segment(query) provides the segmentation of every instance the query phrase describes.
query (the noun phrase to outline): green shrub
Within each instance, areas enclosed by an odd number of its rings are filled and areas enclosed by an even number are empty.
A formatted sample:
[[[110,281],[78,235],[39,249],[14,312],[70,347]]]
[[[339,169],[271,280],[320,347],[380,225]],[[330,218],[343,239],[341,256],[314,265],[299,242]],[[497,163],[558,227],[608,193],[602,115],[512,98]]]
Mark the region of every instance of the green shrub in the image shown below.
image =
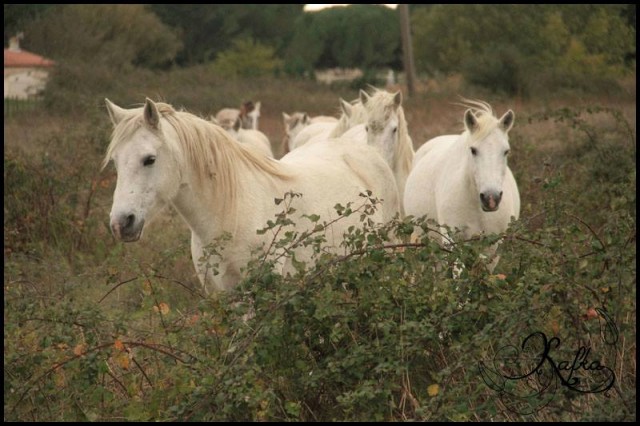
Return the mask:
[[[273,76],[282,69],[282,60],[275,58],[275,49],[255,41],[241,39],[234,42],[231,48],[219,54],[212,66],[212,69],[215,74],[225,78],[240,77],[248,77]]]
[[[516,95],[529,95],[528,81],[531,76],[527,71],[529,67],[526,57],[514,45],[502,44],[491,44],[482,50],[480,54],[471,56],[462,62],[462,74],[468,82],[495,92],[503,92],[511,96]]]

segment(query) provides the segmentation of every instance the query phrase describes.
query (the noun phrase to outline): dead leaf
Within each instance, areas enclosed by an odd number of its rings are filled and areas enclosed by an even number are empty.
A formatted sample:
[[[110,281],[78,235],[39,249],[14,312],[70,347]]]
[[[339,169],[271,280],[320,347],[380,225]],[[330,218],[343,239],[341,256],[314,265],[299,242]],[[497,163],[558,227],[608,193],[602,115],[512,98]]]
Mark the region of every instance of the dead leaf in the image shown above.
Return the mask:
[[[586,316],[586,320],[588,320],[599,317],[598,316],[598,312],[592,307],[587,310]]]
[[[117,339],[116,339],[114,343],[114,345],[115,349],[119,351],[123,351],[125,349],[124,345],[121,340]]]
[[[79,344],[74,348],[73,352],[76,356],[80,356],[87,352],[86,351],[87,345],[83,343]]]
[[[120,367],[126,370],[128,370],[130,366],[130,357],[128,353],[126,352],[121,352],[116,359],[117,362]]]
[[[432,384],[427,387],[427,391],[429,396],[433,397],[438,395],[439,391],[439,385],[437,384]]]
[[[170,311],[169,305],[163,302],[162,302],[158,305],[154,305],[153,309],[154,309],[155,312],[159,312],[163,314],[163,315],[167,315]]]
[[[149,295],[152,293],[152,289],[151,284],[149,280],[145,280],[143,283],[143,292],[145,295]]]
[[[65,374],[63,369],[62,367],[57,369],[54,375],[54,381],[55,385],[59,388],[63,388],[65,386],[66,382]]]

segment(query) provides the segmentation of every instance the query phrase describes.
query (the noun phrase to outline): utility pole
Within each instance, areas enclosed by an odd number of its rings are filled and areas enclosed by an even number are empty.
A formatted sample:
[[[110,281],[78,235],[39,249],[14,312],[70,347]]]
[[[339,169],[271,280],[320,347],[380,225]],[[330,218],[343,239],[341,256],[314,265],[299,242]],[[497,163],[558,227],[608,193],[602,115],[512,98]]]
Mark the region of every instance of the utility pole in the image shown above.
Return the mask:
[[[403,56],[403,63],[406,77],[408,97],[411,97],[415,92],[415,74],[412,45],[408,4],[399,4],[398,7],[400,15],[400,23],[402,40]]]

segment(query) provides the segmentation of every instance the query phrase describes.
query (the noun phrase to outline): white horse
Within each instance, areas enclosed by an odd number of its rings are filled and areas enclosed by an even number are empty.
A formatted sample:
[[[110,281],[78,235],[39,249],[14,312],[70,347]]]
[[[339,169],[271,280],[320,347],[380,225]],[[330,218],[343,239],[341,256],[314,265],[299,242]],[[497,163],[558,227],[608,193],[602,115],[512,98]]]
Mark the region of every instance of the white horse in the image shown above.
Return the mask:
[[[411,170],[414,154],[413,143],[409,133],[402,106],[402,95],[400,90],[393,94],[383,90],[376,89],[371,96],[364,91],[360,90],[360,102],[363,106],[366,119],[364,124],[354,126],[342,135],[346,138],[365,142],[379,152],[392,169],[401,199],[403,199],[405,184]]]
[[[255,104],[251,101],[242,103],[240,109],[228,108],[224,108],[216,113],[215,119],[218,124],[226,130],[232,129],[237,120],[241,119],[242,128],[249,129],[258,130],[261,102],[256,102]]]
[[[262,155],[269,157],[274,158],[271,144],[267,136],[259,130],[247,129],[242,128],[241,119],[239,116],[233,127],[227,130],[232,137],[239,142],[251,148],[256,150]],[[216,124],[216,121],[211,120]]]
[[[366,114],[364,108],[358,99],[350,103],[340,99],[340,107],[342,112],[340,117],[337,122],[333,123],[324,122],[311,124],[302,129],[293,139],[289,141],[289,152],[297,148],[308,143],[342,136],[348,130],[355,125],[366,122]]]
[[[290,191],[302,194],[300,198],[293,198],[291,206],[297,210],[290,218],[297,224],[296,231],[312,230],[315,226],[307,217],[315,213],[328,223],[337,217],[334,205],[352,203],[353,207],[363,204],[362,191],[370,190],[374,197],[384,200],[371,218],[380,224],[389,220],[398,212],[399,202],[391,171],[377,153],[369,148],[335,140],[299,151],[294,162],[279,161],[258,155],[232,140],[229,134],[220,127],[186,112],[174,110],[170,105],[147,100],[142,108],[123,109],[106,100],[107,109],[115,128],[102,167],[112,159],[117,171],[117,180],[110,217],[110,226],[115,237],[126,242],[137,241],[141,237],[144,227],[165,205],[170,204],[179,212],[191,229],[191,248],[193,261],[199,278],[206,289],[229,289],[238,283],[242,276],[241,271],[251,257],[254,249],[268,245],[273,237],[268,232],[260,235],[256,232],[284,208],[275,204],[274,199]],[[330,223],[326,231],[327,241],[334,250],[338,249],[349,226],[359,224],[359,215],[355,214]],[[224,235],[231,235],[220,255],[217,275],[212,272],[213,257],[206,247]],[[295,259],[305,261],[311,259],[311,247],[299,247]],[[290,258],[277,265],[285,272],[291,270]]]
[[[507,157],[510,150],[508,133],[514,122],[515,115],[511,109],[499,119],[494,116],[491,106],[485,102],[467,101],[464,122],[465,131],[461,134],[440,136],[427,141],[416,153],[416,161],[406,183],[404,195],[404,206],[406,214],[418,217],[424,216],[452,229],[457,229],[460,236],[466,239],[482,234],[500,233],[506,230],[510,221],[518,219],[520,210],[520,197],[516,182],[507,164]],[[450,245],[450,238],[442,227],[442,243]],[[499,259],[496,255],[488,267],[492,272]],[[488,255],[493,256],[497,247],[494,243]]]
[[[338,119],[331,116],[325,116],[323,115],[311,117],[305,112],[295,112],[290,115],[283,112],[283,119],[285,132],[285,136],[283,140],[283,150],[284,154],[290,152],[291,148],[290,144],[300,131],[311,124],[318,123],[336,123]]]

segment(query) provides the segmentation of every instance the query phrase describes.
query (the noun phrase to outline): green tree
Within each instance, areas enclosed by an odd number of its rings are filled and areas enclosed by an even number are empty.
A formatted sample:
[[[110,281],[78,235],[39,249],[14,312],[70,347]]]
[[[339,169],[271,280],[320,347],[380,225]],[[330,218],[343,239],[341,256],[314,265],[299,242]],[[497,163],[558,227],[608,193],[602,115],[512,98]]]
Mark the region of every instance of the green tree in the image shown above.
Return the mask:
[[[25,30],[29,47],[42,54],[55,60],[63,60],[68,63],[72,62],[91,63],[113,68],[120,68],[129,66],[157,67],[172,62],[180,46],[177,36],[143,5],[87,5],[76,4],[72,5],[58,5],[50,8],[39,18],[31,22]]]
[[[544,6],[536,5],[503,5],[499,7],[479,4],[469,5],[446,5],[442,4],[415,10],[412,16],[412,28],[414,32],[414,51],[418,67],[429,72],[447,72],[458,71],[464,61],[490,49],[492,45],[514,44],[523,55],[529,55],[538,48],[536,35],[544,21]]]
[[[25,25],[39,16],[52,5],[46,4],[4,4],[3,10],[4,14],[4,41],[7,46],[10,37],[14,36],[19,32],[24,31]]]
[[[272,75],[278,71],[282,66],[282,61],[275,57],[275,52],[273,48],[257,42],[245,39],[237,39],[231,48],[219,54],[213,65],[213,69],[216,74],[225,77],[255,77],[268,75]]]
[[[219,53],[228,50],[235,38],[253,39],[263,44],[273,47],[277,54],[281,54],[290,39],[294,23],[297,17],[302,14],[303,4],[224,4],[212,5],[152,4],[151,8],[160,18],[164,23],[173,28],[179,33],[184,45],[177,57],[178,63],[185,65],[189,64],[204,63],[215,59]]]
[[[588,87],[590,78],[612,78],[620,74],[631,58],[635,58],[635,27],[630,22],[629,8],[625,5],[511,5],[478,5],[436,5],[426,8],[415,8],[412,17],[414,52],[418,69],[431,74],[461,72],[468,81],[493,89],[522,94],[541,82],[559,84],[563,81]]]
[[[541,42],[544,46],[541,53],[542,58],[544,58],[545,62],[550,65],[557,61],[567,49],[570,41],[570,33],[568,28],[565,23],[560,11],[556,11],[549,14],[540,34]]]
[[[401,48],[398,16],[395,11],[385,7],[374,5],[354,5],[347,7],[331,8],[303,15],[296,23],[294,35],[286,55],[288,70],[310,70],[314,68],[339,67],[377,68],[391,66],[395,68],[401,68]]]
[[[599,8],[587,19],[587,23],[581,35],[581,39],[590,54],[603,55],[607,64],[614,67],[622,65],[622,59],[627,54],[633,51],[635,54],[635,35],[633,29],[628,25],[626,25],[623,16],[619,13],[613,13],[609,10],[604,8]]]

